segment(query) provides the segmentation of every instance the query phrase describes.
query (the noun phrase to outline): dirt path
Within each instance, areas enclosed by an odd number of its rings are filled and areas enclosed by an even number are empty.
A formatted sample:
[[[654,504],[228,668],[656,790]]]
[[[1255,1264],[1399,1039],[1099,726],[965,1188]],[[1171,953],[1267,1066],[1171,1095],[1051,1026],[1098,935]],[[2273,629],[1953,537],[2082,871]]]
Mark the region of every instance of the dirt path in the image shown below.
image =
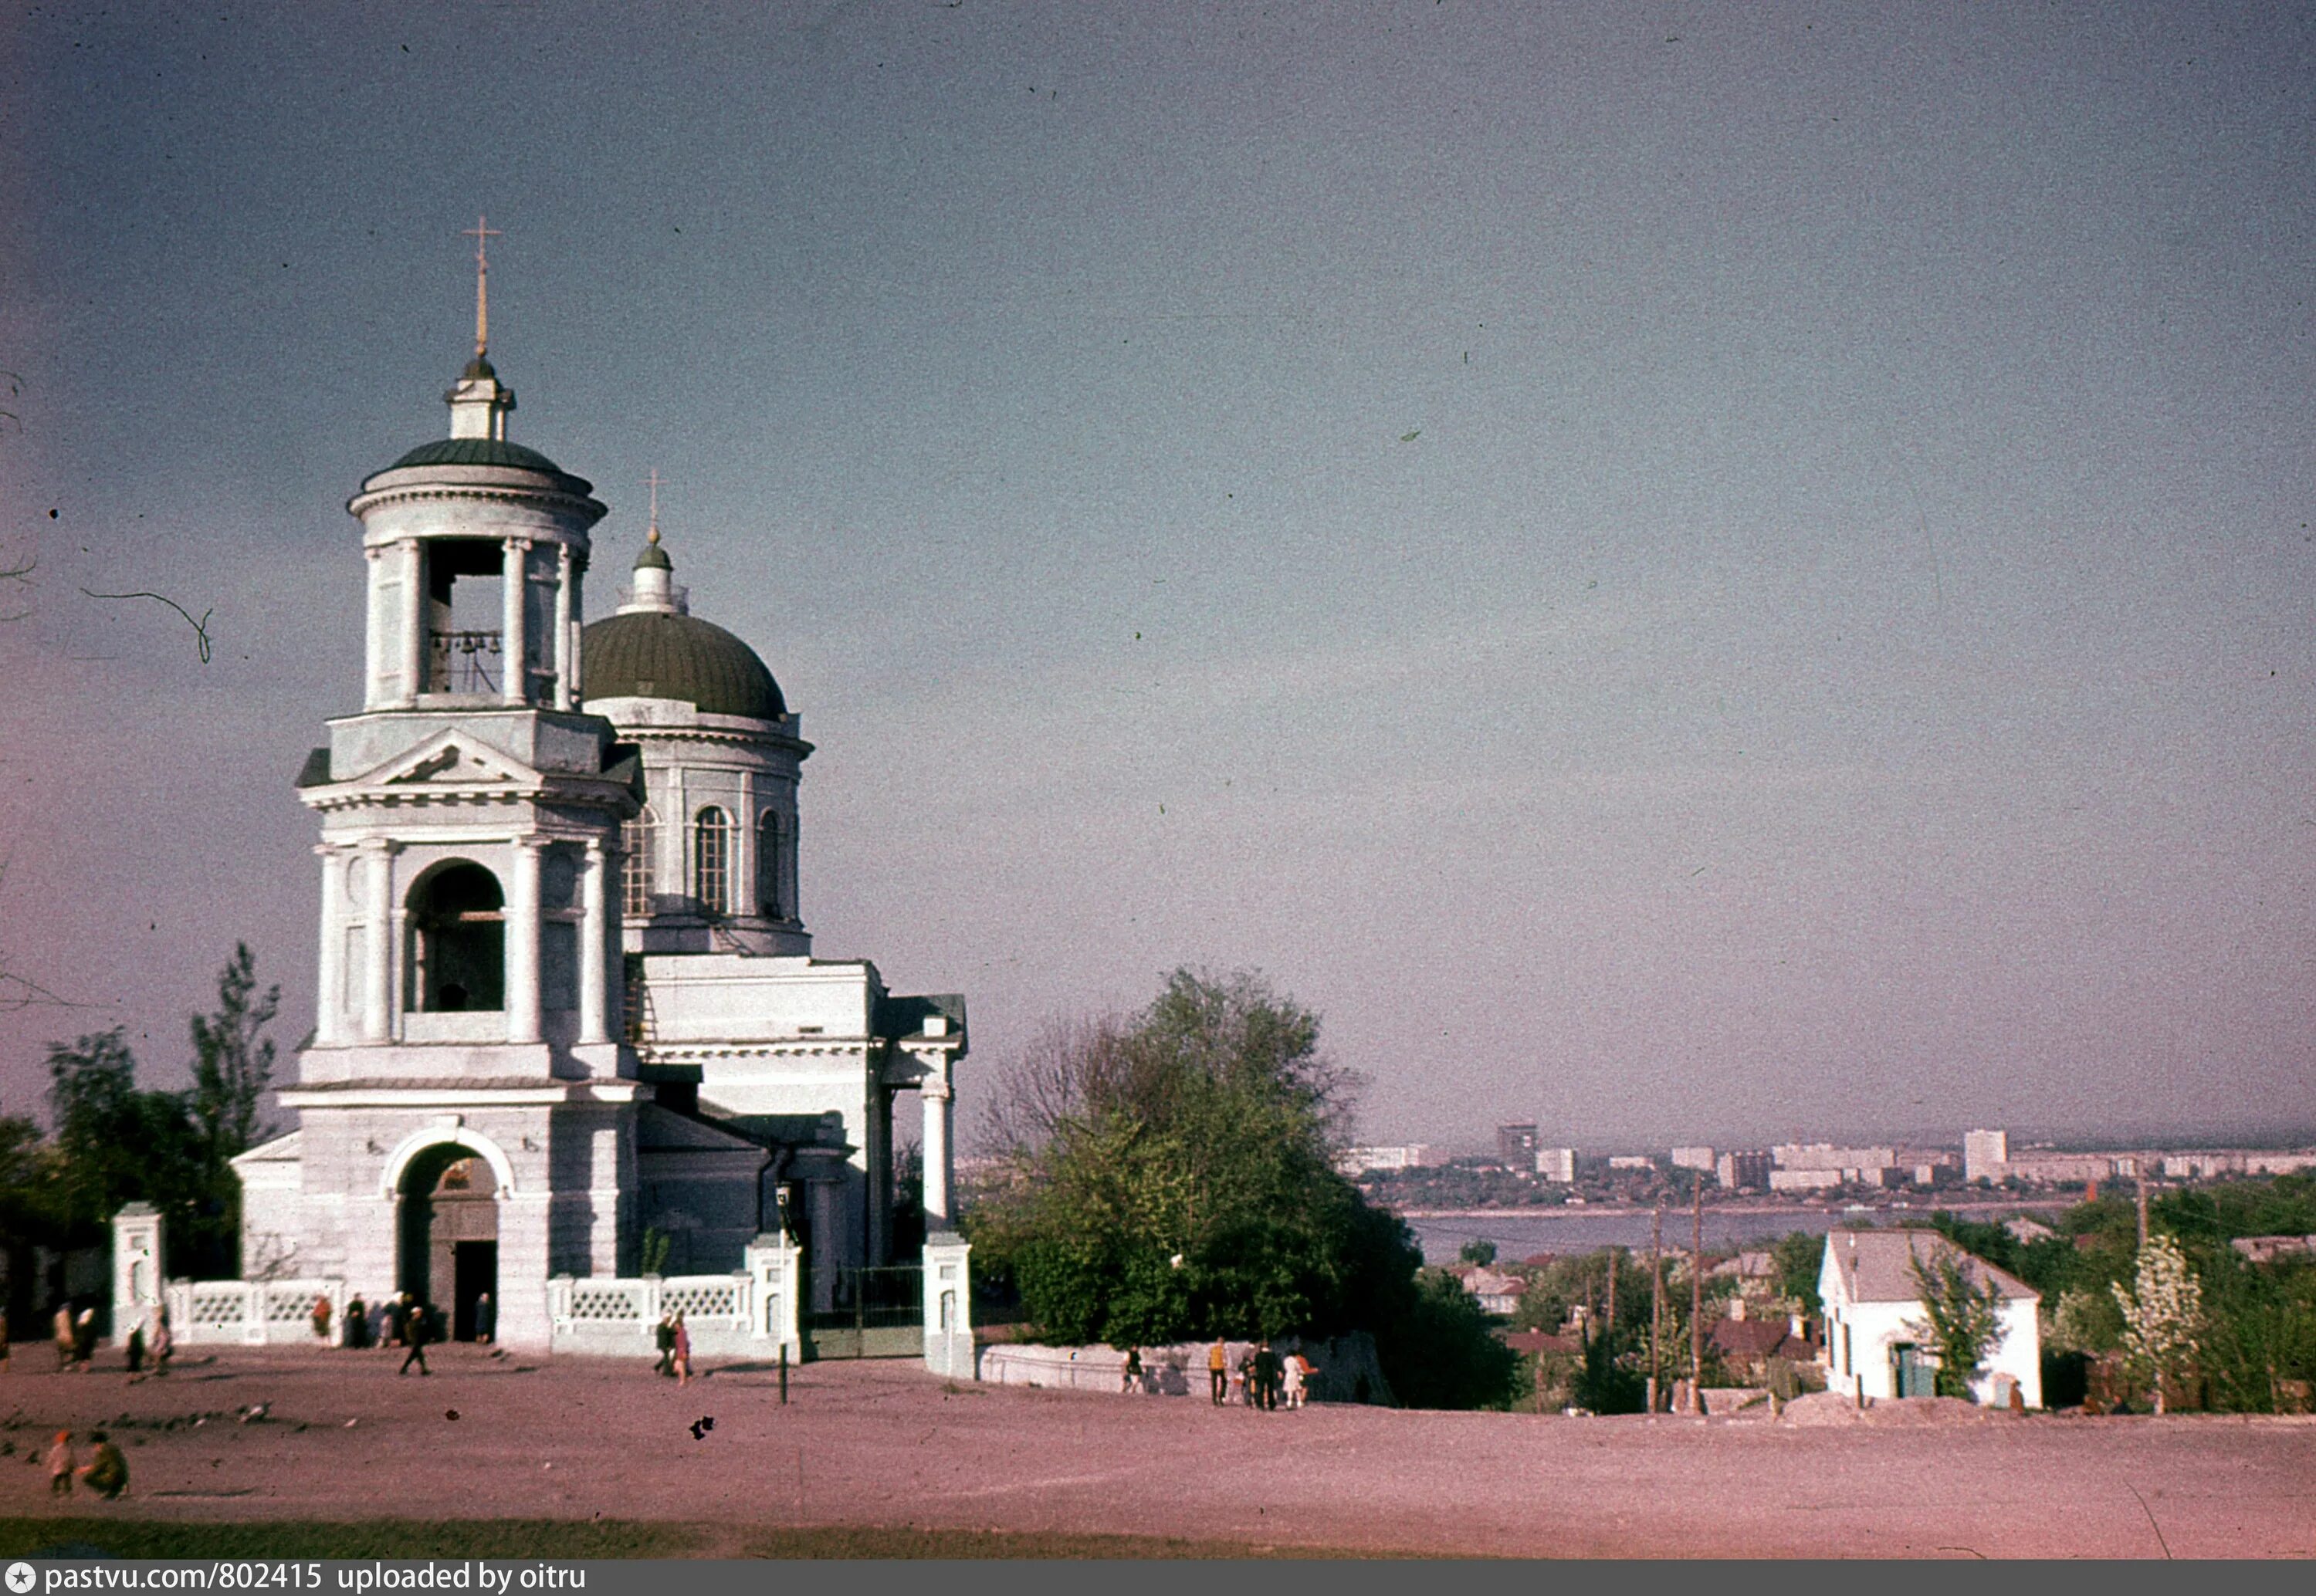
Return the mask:
[[[772,1369],[727,1366],[681,1391],[638,1362],[489,1357],[458,1346],[432,1349],[435,1376],[397,1378],[390,1354],[237,1350],[131,1385],[122,1373],[0,1375],[0,1516],[51,1513],[38,1456],[55,1428],[115,1427],[133,1468],[132,1499],[101,1510],[156,1518],[281,1519],[554,1517],[706,1521],[735,1528],[857,1524],[1112,1532],[1459,1555],[2316,1556],[2316,1424],[2291,1420],[1984,1418],[1929,1427],[1800,1427],[1756,1420],[1586,1419],[1329,1408],[1259,1416],[1200,1402],[950,1385],[904,1363],[820,1363],[794,1372],[785,1409]],[[258,1403],[268,1416],[243,1425],[234,1412]],[[99,1511],[84,1493],[70,1510]]]

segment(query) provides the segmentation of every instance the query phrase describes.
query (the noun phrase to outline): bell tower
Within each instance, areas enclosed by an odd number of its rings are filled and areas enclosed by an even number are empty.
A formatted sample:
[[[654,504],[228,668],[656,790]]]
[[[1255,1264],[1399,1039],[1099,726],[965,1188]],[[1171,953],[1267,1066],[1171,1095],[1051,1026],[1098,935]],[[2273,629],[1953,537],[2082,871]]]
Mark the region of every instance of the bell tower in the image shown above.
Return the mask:
[[[578,620],[592,528],[606,512],[588,483],[504,436],[514,399],[487,359],[485,290],[478,270],[477,350],[449,393],[450,436],[411,450],[363,482],[346,507],[359,521],[369,587],[361,710],[334,720],[298,780],[299,798],[320,820],[321,891],[316,1030],[281,1104],[300,1113],[302,1272],[416,1290],[466,1323],[486,1290],[509,1344],[547,1344],[547,1281],[554,1273],[616,1274],[629,1262],[637,1082],[623,1028],[619,878],[621,829],[640,809],[641,764],[605,719],[580,709]]]

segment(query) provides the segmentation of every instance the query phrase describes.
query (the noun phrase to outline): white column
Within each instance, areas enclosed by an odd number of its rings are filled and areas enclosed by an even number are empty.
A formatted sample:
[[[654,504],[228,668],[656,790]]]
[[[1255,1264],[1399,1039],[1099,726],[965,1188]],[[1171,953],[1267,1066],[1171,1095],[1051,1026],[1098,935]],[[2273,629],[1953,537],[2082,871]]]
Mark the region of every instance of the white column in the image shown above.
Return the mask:
[[[390,1037],[393,956],[401,918],[393,909],[392,844],[383,841],[364,842],[361,849],[364,866],[365,965],[363,975],[362,1037],[369,1042],[385,1042]]]
[[[509,536],[503,542],[503,703],[512,707],[529,703],[529,668],[526,645],[528,560],[530,539]]]
[[[585,845],[581,886],[583,917],[579,931],[579,1041],[583,1043],[603,1043],[613,1034],[609,1006],[608,963],[613,951],[615,935],[607,909],[607,854],[601,840],[590,838]]]
[[[315,1039],[317,1045],[331,1046],[340,1040],[346,993],[343,964],[346,856],[340,847],[324,842],[315,848],[322,862],[320,939],[316,1008]]]
[[[367,588],[365,618],[365,711],[383,708],[389,700],[383,688],[387,667],[384,651],[387,619],[380,578],[382,548],[373,546],[365,548]]]
[[[403,645],[405,697],[414,704],[417,695],[424,689],[427,642],[425,634],[425,589],[422,545],[414,537],[398,545],[405,569],[403,597],[404,623]]]
[[[513,1043],[537,1042],[542,1036],[540,954],[541,839],[519,838],[514,850],[512,887],[505,904],[504,989],[508,1042]]]
[[[926,1077],[921,1087],[923,1113],[922,1141],[922,1203],[927,1234],[951,1228],[953,1092],[945,1072]]]
[[[573,709],[572,666],[574,654],[573,601],[574,573],[571,546],[566,543],[557,543],[557,581],[555,609],[556,640],[554,707],[560,712]]]

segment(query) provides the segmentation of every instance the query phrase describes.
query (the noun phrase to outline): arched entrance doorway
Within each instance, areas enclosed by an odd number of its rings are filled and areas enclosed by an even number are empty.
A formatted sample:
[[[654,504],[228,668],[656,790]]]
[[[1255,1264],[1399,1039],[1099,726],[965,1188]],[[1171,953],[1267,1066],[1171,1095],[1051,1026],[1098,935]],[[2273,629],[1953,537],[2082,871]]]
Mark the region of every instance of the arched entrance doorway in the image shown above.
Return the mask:
[[[451,1337],[463,1341],[475,1339],[477,1301],[486,1291],[498,1302],[496,1179],[489,1161],[468,1148],[446,1143],[427,1148],[411,1160],[401,1180],[398,1288],[447,1313]]]

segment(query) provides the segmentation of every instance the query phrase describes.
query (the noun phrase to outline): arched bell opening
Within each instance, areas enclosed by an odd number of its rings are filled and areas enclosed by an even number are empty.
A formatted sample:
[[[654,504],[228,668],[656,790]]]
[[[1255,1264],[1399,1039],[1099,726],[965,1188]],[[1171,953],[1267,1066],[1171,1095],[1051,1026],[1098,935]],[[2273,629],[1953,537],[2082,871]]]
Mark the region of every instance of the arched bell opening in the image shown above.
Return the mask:
[[[465,1146],[445,1143],[426,1148],[409,1162],[399,1184],[400,1231],[396,1274],[398,1289],[447,1314],[450,1336],[462,1342],[476,1338],[477,1302],[486,1291],[497,1302],[497,1181],[489,1161]]]
[[[496,878],[482,865],[462,861],[438,866],[414,882],[407,900],[410,945],[405,1007],[415,1012],[498,1011],[504,1007],[505,959],[503,895]]]

